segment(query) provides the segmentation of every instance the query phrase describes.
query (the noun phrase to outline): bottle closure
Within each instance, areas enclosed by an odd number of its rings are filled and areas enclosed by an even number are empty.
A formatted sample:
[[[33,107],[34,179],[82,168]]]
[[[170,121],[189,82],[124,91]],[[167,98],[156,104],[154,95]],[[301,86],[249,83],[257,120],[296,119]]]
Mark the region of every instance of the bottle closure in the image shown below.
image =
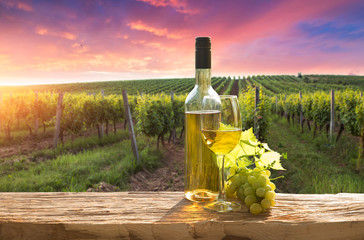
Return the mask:
[[[211,69],[211,41],[210,37],[197,37],[196,39],[195,52],[195,68],[198,69]]]

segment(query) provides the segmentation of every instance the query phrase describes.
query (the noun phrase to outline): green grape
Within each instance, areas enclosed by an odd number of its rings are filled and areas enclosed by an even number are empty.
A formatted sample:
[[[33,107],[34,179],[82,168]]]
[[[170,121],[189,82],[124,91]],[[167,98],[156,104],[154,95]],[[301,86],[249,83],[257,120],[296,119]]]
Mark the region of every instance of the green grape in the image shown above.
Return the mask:
[[[250,207],[250,211],[251,213],[256,215],[261,213],[263,210],[262,206],[261,205],[257,203],[253,203]]]
[[[236,197],[246,204],[252,214],[259,214],[270,208],[276,204],[275,200],[276,194],[274,191],[276,188],[275,184],[270,181],[271,171],[264,169],[254,168],[253,170],[245,169],[233,169],[231,173],[236,175],[230,178],[230,184],[227,186],[226,191],[227,196],[233,197],[236,193]]]
[[[272,191],[272,189],[270,185],[267,185],[264,187],[266,192],[271,191]]]
[[[262,170],[258,168],[254,168],[253,171],[255,173],[260,173],[261,171]]]
[[[273,200],[274,198],[274,192],[273,191],[269,191],[265,193],[265,198],[269,200]]]
[[[255,193],[253,188],[251,187],[247,187],[249,188],[245,188],[244,193],[246,195],[254,195]]]
[[[260,174],[255,172],[254,174],[253,172],[253,176],[258,179],[260,175]]]
[[[249,195],[247,196],[246,196],[244,201],[247,206],[250,207],[252,204],[257,202],[257,198],[253,195]]]
[[[252,184],[252,188],[256,190],[257,189],[263,186],[257,181]]]
[[[264,197],[265,195],[265,189],[261,187],[259,188],[257,188],[256,191],[256,195],[259,197]]]
[[[268,185],[272,188],[273,192],[276,188],[275,184],[271,182],[268,183]]]
[[[235,185],[236,183],[236,186],[240,186],[242,184],[241,179],[239,175],[235,175],[231,180]]]
[[[251,175],[248,177],[248,181],[251,185],[252,184],[257,181],[257,178],[255,176]]]
[[[248,176],[247,178],[246,174],[242,174],[240,175],[241,183],[241,184],[245,184],[248,180]]]
[[[243,186],[244,188],[253,187],[248,183],[250,182],[246,182]]]
[[[245,197],[244,191],[244,187],[243,189],[242,185],[236,193],[237,197],[242,201],[244,201]]]
[[[264,198],[261,202],[261,207],[262,205],[263,209],[267,209],[271,207],[271,200],[265,199]]]
[[[267,177],[268,176],[262,175],[261,174],[258,178],[258,182],[262,185],[260,186],[264,186],[267,185],[267,184],[269,180]]]

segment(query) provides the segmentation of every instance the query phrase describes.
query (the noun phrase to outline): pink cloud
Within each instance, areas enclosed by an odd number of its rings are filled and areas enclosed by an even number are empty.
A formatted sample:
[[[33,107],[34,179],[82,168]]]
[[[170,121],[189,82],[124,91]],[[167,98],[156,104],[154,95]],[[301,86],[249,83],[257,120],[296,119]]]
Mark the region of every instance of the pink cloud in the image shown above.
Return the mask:
[[[147,25],[141,21],[136,21],[138,22],[132,22],[127,24],[130,28],[136,30],[149,32],[157,36],[166,37],[172,39],[179,39],[183,37],[182,35],[171,33],[166,29],[168,28],[155,28]]]
[[[27,11],[28,12],[32,12],[33,10],[33,8],[29,5],[23,2],[19,2],[18,4],[17,2],[17,8],[21,10]]]
[[[38,34],[43,36],[44,35],[54,36],[59,37],[70,40],[74,40],[78,38],[77,37],[75,34],[68,32],[62,32],[50,31],[46,28],[41,26],[37,26],[35,32]]]
[[[32,12],[33,10],[32,6],[27,3],[20,1],[14,0],[12,1],[0,0],[0,4],[3,4],[9,8],[16,8],[20,10],[22,10],[28,12]]]
[[[173,8],[178,12],[188,14],[196,14],[199,12],[195,9],[190,8],[186,0],[136,0],[139,1],[145,2],[153,6],[158,7],[166,7],[168,6]]]

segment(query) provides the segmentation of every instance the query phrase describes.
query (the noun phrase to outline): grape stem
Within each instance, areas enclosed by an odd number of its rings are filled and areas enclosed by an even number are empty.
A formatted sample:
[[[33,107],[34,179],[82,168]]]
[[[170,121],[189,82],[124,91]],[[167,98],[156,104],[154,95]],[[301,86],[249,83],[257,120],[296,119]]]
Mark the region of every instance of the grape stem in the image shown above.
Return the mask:
[[[270,179],[270,181],[276,180],[280,178],[284,178],[284,175],[280,176],[279,176],[275,178]]]

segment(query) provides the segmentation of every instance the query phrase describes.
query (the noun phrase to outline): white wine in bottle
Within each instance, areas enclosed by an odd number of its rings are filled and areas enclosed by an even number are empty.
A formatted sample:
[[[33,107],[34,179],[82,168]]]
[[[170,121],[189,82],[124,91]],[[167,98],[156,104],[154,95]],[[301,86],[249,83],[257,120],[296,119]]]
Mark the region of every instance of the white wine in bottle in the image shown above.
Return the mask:
[[[219,114],[217,113],[206,113],[201,111],[203,97],[209,95],[217,96],[218,95],[213,89],[211,85],[211,42],[209,37],[196,37],[196,44],[195,60],[196,70],[196,85],[188,95],[185,102],[185,177],[184,181],[185,185],[184,190],[186,198],[192,201],[202,202],[207,201],[215,201],[218,195],[219,177],[219,170],[216,161],[216,157],[203,141],[200,125],[201,118],[201,114]]]

